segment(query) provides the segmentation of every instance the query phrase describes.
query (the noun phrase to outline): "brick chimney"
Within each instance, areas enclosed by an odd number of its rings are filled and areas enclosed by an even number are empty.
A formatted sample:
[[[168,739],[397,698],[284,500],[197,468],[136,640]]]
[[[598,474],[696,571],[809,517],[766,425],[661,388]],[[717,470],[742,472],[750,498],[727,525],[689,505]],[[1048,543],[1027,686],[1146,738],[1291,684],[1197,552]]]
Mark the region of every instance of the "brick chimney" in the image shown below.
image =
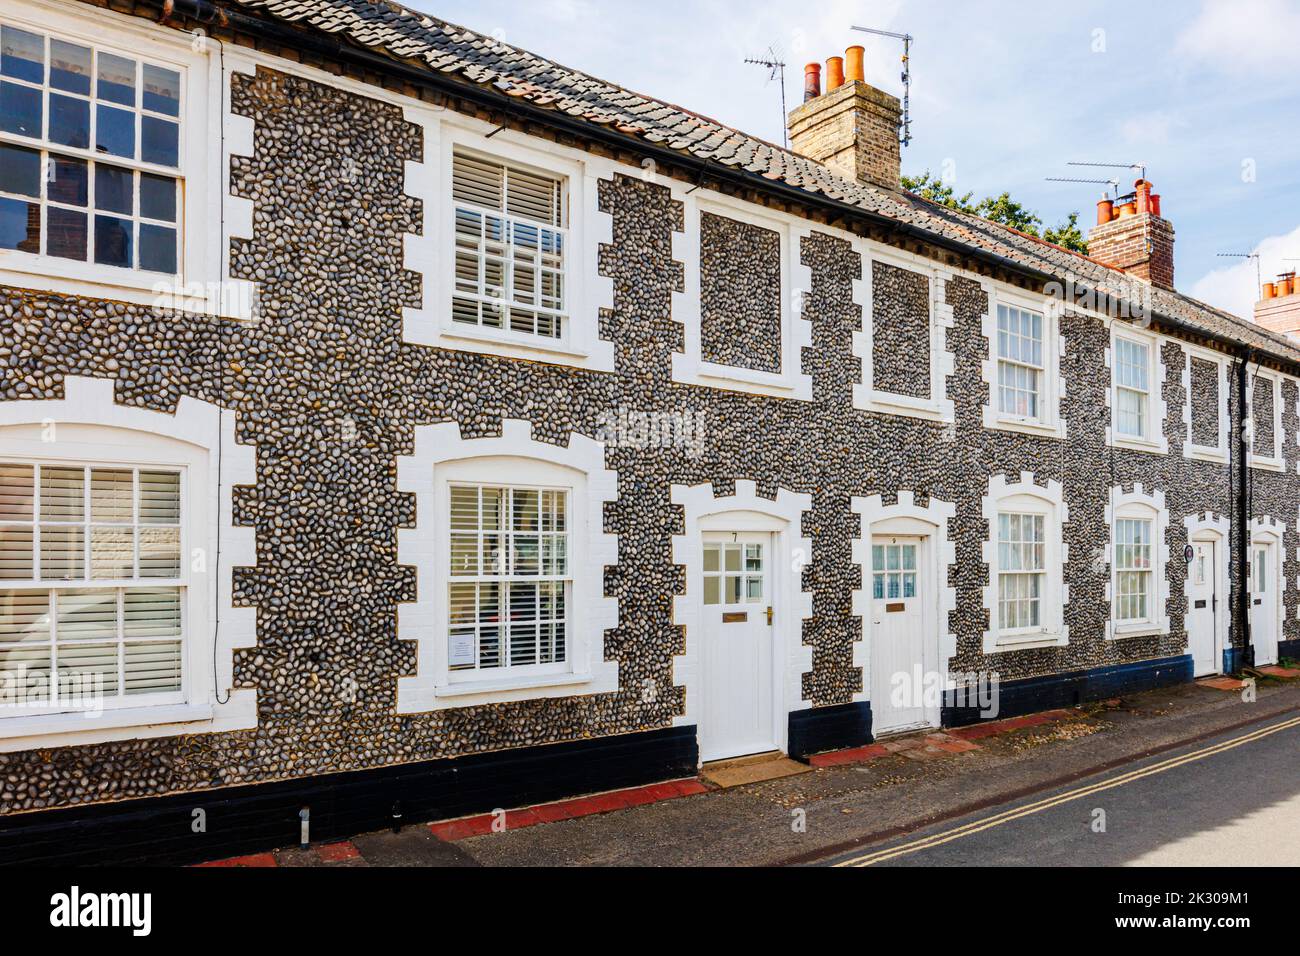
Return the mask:
[[[1161,216],[1160,196],[1152,193],[1152,183],[1139,179],[1135,184],[1135,193],[1116,202],[1105,198],[1098,205],[1098,223],[1088,236],[1089,255],[1104,263],[1168,289],[1174,289],[1174,230],[1172,224]]]
[[[900,142],[901,105],[899,99],[867,84],[863,78],[863,51],[861,47],[851,47],[844,58],[833,57],[827,62],[826,93],[820,90],[820,65],[811,63],[806,70],[805,102],[787,117],[790,140],[794,152],[824,165],[841,176],[875,186],[896,191],[900,189]]]
[[[1255,322],[1266,329],[1300,340],[1300,281],[1293,272],[1280,276],[1276,283],[1265,283],[1263,289],[1263,299],[1255,305]]]

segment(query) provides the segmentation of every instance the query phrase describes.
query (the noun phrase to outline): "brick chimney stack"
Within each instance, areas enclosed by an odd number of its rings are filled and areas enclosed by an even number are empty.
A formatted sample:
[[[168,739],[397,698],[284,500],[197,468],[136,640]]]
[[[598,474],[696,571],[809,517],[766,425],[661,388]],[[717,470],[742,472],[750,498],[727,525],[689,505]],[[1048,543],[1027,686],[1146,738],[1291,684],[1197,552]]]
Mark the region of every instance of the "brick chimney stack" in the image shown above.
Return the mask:
[[[839,175],[867,184],[895,191],[899,190],[901,161],[899,135],[902,111],[899,99],[869,85],[864,81],[863,47],[850,47],[844,58],[831,57],[827,64],[825,94],[820,91],[820,64],[809,64],[806,70],[805,102],[788,116],[788,128],[793,151],[827,167]]]
[[[1174,230],[1172,224],[1161,216],[1160,196],[1152,193],[1152,184],[1145,180],[1137,180],[1133,197],[1118,204],[1110,199],[1103,199],[1098,205],[1098,222],[1088,237],[1089,255],[1097,260],[1168,289],[1174,289]]]
[[[1255,307],[1255,322],[1264,328],[1300,340],[1300,279],[1293,273],[1288,273],[1281,276],[1276,283],[1265,283],[1263,289],[1263,298]]]

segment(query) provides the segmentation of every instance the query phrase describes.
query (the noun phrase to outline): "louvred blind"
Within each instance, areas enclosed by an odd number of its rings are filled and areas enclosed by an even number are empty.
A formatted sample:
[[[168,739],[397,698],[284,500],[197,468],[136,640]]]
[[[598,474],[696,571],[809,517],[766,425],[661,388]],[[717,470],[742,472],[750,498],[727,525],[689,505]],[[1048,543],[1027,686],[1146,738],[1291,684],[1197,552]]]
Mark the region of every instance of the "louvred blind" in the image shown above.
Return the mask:
[[[0,462],[0,668],[21,675],[15,702],[20,706],[60,709],[133,704],[152,695],[177,695],[181,691],[185,589],[181,556],[182,473],[168,469]]]

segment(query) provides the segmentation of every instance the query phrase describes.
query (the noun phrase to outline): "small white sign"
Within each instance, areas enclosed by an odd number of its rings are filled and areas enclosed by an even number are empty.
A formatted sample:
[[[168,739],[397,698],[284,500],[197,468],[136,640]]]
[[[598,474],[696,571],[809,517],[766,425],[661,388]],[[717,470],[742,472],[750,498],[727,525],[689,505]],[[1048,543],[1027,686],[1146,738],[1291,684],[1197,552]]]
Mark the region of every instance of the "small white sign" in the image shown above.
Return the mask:
[[[475,645],[474,634],[451,634],[449,644],[449,666],[455,667],[464,666],[473,666],[475,662]]]

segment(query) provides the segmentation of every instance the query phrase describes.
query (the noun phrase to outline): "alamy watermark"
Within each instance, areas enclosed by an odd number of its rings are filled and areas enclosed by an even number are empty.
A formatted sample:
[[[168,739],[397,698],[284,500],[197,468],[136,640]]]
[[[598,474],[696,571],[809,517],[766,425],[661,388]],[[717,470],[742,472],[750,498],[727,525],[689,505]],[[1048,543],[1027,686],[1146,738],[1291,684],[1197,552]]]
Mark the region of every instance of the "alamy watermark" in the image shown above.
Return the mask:
[[[706,415],[700,411],[651,412],[624,408],[602,413],[597,424],[597,438],[611,447],[640,450],[682,450],[691,460],[703,457],[706,444]]]

